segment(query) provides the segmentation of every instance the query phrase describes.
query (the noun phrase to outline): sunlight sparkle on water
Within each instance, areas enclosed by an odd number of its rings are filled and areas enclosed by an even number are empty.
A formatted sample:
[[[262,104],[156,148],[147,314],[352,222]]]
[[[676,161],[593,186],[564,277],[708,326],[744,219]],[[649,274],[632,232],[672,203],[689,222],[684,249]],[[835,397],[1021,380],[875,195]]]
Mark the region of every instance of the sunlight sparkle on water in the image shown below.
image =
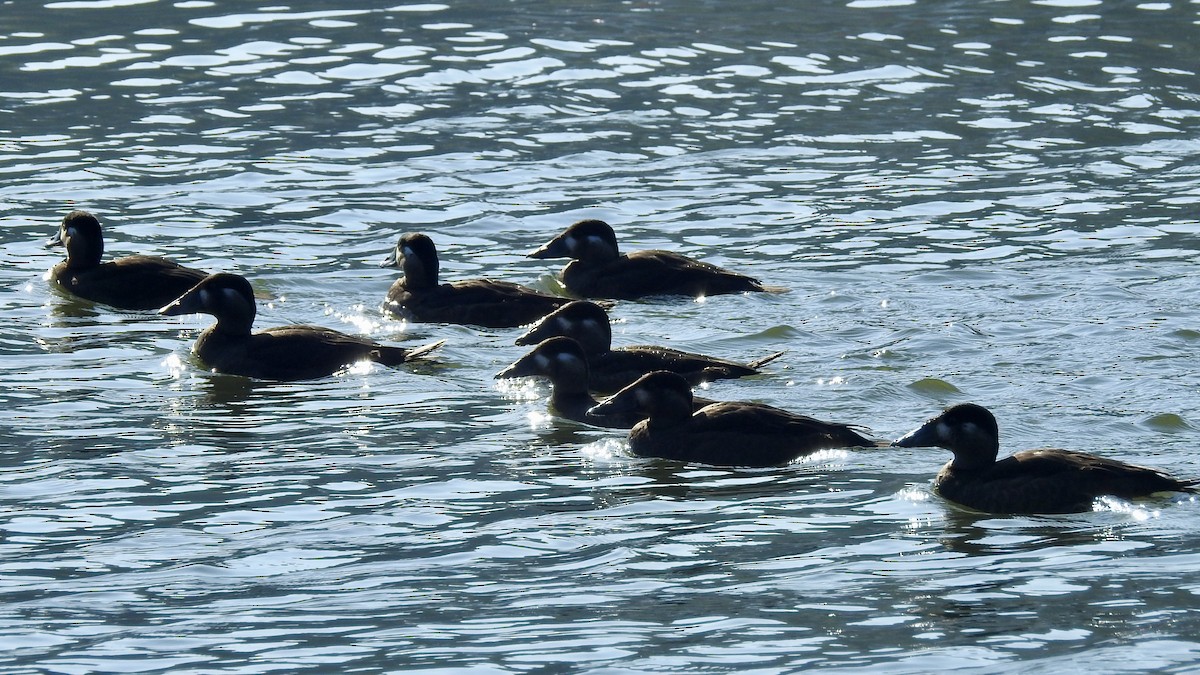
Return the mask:
[[[626,444],[624,440],[615,438],[605,438],[582,446],[580,451],[584,460],[594,461],[604,463],[610,463],[618,458],[625,453]]]
[[[1128,514],[1136,521],[1141,522],[1159,518],[1162,513],[1156,509],[1148,509],[1141,505],[1109,496],[1097,498],[1093,505],[1093,511],[1109,511],[1117,513]]]
[[[525,377],[520,378],[495,380],[495,385],[497,390],[508,399],[519,401],[531,401],[541,399],[544,394],[544,386],[537,378]]]
[[[185,368],[183,361],[177,353],[170,353],[161,363],[166,369],[171,378],[176,379],[180,379],[183,375]]]
[[[378,319],[373,318],[365,314],[365,307],[361,304],[350,307],[350,312],[339,312],[329,308],[326,309],[326,313],[334,316],[341,321],[353,325],[357,331],[363,334],[374,334],[380,331],[383,326],[383,322]]]
[[[537,430],[546,429],[552,426],[553,420],[553,416],[543,411],[530,411],[527,416],[532,430]]]

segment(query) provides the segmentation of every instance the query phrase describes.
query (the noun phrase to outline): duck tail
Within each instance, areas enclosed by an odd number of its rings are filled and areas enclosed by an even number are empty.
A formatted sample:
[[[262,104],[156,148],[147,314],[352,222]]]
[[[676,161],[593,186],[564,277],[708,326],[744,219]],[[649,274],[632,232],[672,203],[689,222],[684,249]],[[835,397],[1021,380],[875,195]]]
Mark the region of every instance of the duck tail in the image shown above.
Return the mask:
[[[747,363],[746,365],[753,369],[757,369],[779,358],[785,354],[788,350],[782,350]]]
[[[445,344],[445,339],[433,343],[409,349],[392,346],[382,346],[372,350],[370,354],[370,359],[386,366],[396,366],[414,358],[422,356]]]
[[[445,344],[446,340],[441,340],[407,350],[406,359],[407,360],[423,356],[431,352]]]

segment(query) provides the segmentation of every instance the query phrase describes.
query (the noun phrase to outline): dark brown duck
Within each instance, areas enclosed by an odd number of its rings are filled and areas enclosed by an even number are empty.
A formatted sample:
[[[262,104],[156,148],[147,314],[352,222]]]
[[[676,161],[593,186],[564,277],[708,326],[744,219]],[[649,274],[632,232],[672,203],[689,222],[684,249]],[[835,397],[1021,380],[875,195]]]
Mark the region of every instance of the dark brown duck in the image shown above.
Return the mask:
[[[256,310],[252,287],[246,279],[235,274],[219,273],[208,277],[158,312],[163,315],[210,314],[216,318],[216,323],[201,333],[192,350],[208,367],[217,372],[271,380],[291,381],[328,376],[349,365],[364,360],[395,366],[440,346],[439,342],[408,350],[397,346],[384,345],[366,338],[350,335],[319,326],[297,325],[269,328],[259,332],[251,332]]]
[[[951,451],[955,457],[939,471],[933,487],[944,498],[975,510],[1000,514],[1067,513],[1089,511],[1098,497],[1107,496],[1130,499],[1171,491],[1196,492],[1197,481],[1176,479],[1157,469],[1134,465],[1085,453],[1058,449],[1045,449],[1021,451],[998,461],[998,425],[992,413],[982,406],[966,403],[952,406],[892,444],[901,447],[940,447]]]
[[[75,210],[64,217],[56,234],[46,245],[66,247],[67,257],[50,270],[50,279],[68,292],[78,297],[122,309],[137,310],[154,310],[177,298],[208,276],[206,272],[186,267],[162,257],[139,255],[124,257],[108,262],[102,262],[104,247],[100,221],[88,211]]]
[[[783,289],[767,287],[754,278],[672,252],[659,250],[646,250],[620,254],[613,229],[605,221],[590,219],[578,222],[529,255],[534,258],[572,258],[561,274],[562,282],[569,292],[585,298],[633,299],[658,295],[684,295],[693,297],[746,292],[778,291]]]
[[[822,449],[860,447],[877,447],[879,443],[862,436],[849,425],[826,422],[763,404],[750,402],[716,402],[692,412],[692,391],[685,379],[674,373],[660,371],[645,375],[592,410],[597,415],[622,414],[635,411],[648,417],[632,428],[629,437],[630,450],[636,455],[723,466],[762,467],[778,466]]]
[[[475,325],[496,328],[513,327],[531,323],[570,301],[566,298],[547,294],[510,282],[487,279],[475,279],[445,283],[439,283],[439,259],[434,243],[426,234],[406,233],[400,237],[394,250],[380,266],[401,267],[405,275],[394,282],[388,291],[385,307],[389,312],[415,321]]]

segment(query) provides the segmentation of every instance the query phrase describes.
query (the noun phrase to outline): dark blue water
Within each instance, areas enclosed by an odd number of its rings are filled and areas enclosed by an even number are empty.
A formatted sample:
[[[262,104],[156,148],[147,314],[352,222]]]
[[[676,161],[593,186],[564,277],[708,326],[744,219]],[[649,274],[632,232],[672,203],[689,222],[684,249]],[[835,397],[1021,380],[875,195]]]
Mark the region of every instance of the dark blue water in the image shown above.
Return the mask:
[[[974,400],[997,412],[1004,451],[1062,446],[1199,476],[1196,258],[1200,193],[1197,3],[1058,0],[1028,2],[660,2],[244,3],[62,0],[0,3],[0,434],[0,669],[10,673],[391,671],[560,672],[1000,671],[1189,672],[1200,666],[1200,531],[1192,498],[1102,503],[1090,514],[994,518],[950,507],[928,487],[947,454],[929,449],[826,452],[777,470],[717,469],[632,458],[620,435],[548,416],[543,383],[495,384],[491,375],[522,354],[514,331],[403,323],[379,311],[394,272],[376,267],[402,231],[426,231],[439,245],[444,279],[489,275],[556,291],[558,263],[524,256],[573,221],[592,216],[613,222],[625,249],[664,247],[752,273],[790,293],[619,303],[612,311],[617,344],[657,343],[744,360],[787,349],[762,377],[711,384],[705,396],[761,401],[896,437],[951,402]],[[43,279],[60,254],[41,245],[71,208],[94,210],[104,221],[108,254],[152,253],[251,277],[261,295],[258,326],[314,322],[399,343],[448,340],[433,360],[395,369],[366,365],[324,380],[281,385],[207,373],[188,353],[208,317],[159,318],[66,298]]]

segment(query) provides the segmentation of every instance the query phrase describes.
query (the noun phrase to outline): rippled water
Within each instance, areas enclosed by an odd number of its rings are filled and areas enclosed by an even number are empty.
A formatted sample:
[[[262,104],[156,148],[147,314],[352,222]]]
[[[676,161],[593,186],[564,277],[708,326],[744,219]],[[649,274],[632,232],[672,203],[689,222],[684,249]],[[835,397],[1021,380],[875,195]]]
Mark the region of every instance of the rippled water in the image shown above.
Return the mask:
[[[1037,0],[1030,2],[659,2],[243,3],[74,0],[0,3],[0,347],[0,666],[6,672],[225,672],[471,669],[480,672],[689,672],[841,670],[1191,671],[1200,666],[1200,505],[1183,497],[1054,517],[988,517],[954,509],[928,489],[945,453],[916,449],[824,453],[779,470],[725,470],[632,458],[618,434],[547,417],[543,384],[498,388],[491,375],[525,351],[511,344],[518,332],[395,322],[379,312],[394,272],[376,267],[401,231],[424,230],[438,242],[447,279],[486,275],[556,290],[555,265],[523,255],[578,218],[601,217],[615,224],[625,248],[670,247],[792,288],[788,294],[618,304],[617,343],[660,343],[740,359],[789,350],[763,377],[711,385],[709,397],[760,400],[820,417],[866,424],[880,437],[896,437],[952,401],[975,400],[997,411],[1006,450],[1055,444],[1198,475],[1196,256],[1200,187],[1198,3]],[[154,253],[251,277],[262,294],[258,325],[314,322],[401,342],[446,338],[436,359],[402,368],[363,367],[327,380],[280,385],[206,373],[187,353],[208,317],[158,318],[70,300],[42,278],[59,254],[41,246],[72,207],[101,215],[109,254]]]

